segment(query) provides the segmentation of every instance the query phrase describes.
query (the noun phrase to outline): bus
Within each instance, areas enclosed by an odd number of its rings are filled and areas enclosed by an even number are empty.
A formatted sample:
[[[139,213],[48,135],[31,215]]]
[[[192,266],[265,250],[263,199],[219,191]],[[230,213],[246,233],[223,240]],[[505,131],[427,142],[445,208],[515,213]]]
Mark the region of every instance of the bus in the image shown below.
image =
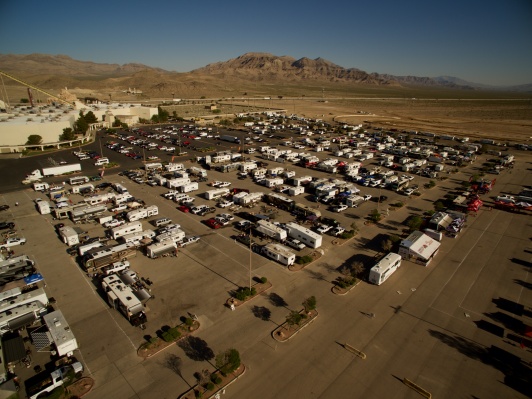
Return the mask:
[[[83,184],[89,182],[89,178],[86,176],[76,176],[78,177],[73,177],[69,179],[69,183],[71,186]]]
[[[390,252],[373,267],[371,269],[369,275],[369,282],[377,285],[381,285],[385,281],[400,267],[402,258],[398,254]]]

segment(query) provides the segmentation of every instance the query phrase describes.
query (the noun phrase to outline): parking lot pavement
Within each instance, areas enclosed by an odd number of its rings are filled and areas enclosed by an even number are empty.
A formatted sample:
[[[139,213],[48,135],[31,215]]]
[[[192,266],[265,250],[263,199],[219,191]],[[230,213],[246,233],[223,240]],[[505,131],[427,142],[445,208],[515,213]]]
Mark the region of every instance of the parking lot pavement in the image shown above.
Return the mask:
[[[474,321],[498,316],[492,299],[500,296],[525,304],[532,304],[531,292],[515,282],[527,282],[527,272],[517,260],[531,260],[522,250],[528,247],[528,216],[482,209],[477,217],[470,217],[465,230],[454,240],[446,238],[436,259],[427,268],[407,262],[381,287],[362,283],[344,297],[331,294],[332,281],[339,276],[338,269],[357,254],[372,259],[380,252],[368,243],[381,235],[402,233],[403,221],[412,213],[421,214],[457,184],[455,180],[467,180],[472,169],[465,169],[417,197],[406,197],[386,191],[389,198],[385,205],[370,201],[357,208],[334,214],[320,206],[325,215],[338,219],[345,228],[355,221],[360,229],[359,235],[342,246],[333,246],[331,236],[324,235],[324,256],[301,272],[291,272],[282,266],[250,251],[230,238],[239,231],[230,226],[214,231],[200,222],[206,218],[177,211],[175,203],[160,197],[165,188],[136,184],[113,172],[105,175],[105,181],[124,182],[134,196],[159,206],[160,216],[169,217],[189,234],[201,236],[200,242],[179,250],[178,256],[151,260],[140,254],[130,260],[132,269],[153,281],[152,298],[149,302],[147,330],[134,329],[121,314],[108,307],[98,287],[65,251],[66,247],[53,232],[52,219],[36,212],[32,199],[41,196],[28,188],[4,194],[5,203],[21,202],[9,215],[29,242],[22,250],[33,256],[46,279],[48,294],[56,298],[80,344],[82,360],[96,381],[95,390],[86,397],[124,397],[155,398],[176,396],[194,383],[193,373],[211,365],[189,359],[179,347],[173,346],[166,351],[182,359],[181,379],[165,365],[165,354],[144,362],[136,354],[136,348],[163,325],[172,325],[189,312],[198,315],[201,325],[197,335],[216,353],[230,347],[237,348],[248,368],[247,376],[227,390],[228,397],[252,397],[261,392],[261,398],[300,397],[333,397],[378,398],[394,395],[416,395],[390,376],[406,377],[421,383],[438,397],[458,397],[465,392],[478,397],[507,397],[516,393],[500,382],[505,376],[493,364],[477,362],[493,344],[526,359],[530,352],[521,352],[476,326]],[[311,295],[317,296],[320,315],[313,324],[288,343],[278,344],[271,339],[271,331],[284,321],[290,309],[300,309],[302,300]],[[232,289],[249,284],[250,270],[252,276],[266,276],[273,284],[271,291],[232,312],[224,304]],[[526,181],[526,165],[523,161],[512,174],[500,175],[493,193],[512,192]],[[386,205],[403,199],[405,206],[388,214],[379,225],[364,226],[363,221],[372,209]],[[211,180],[231,181],[233,186],[264,192],[271,191],[248,180],[237,180],[236,174],[209,171]],[[336,343],[351,343],[368,354],[366,361],[355,359]],[[103,234],[103,228],[94,224],[81,225],[92,236]],[[293,167],[299,175],[326,176],[323,172]],[[214,204],[200,197],[209,187],[203,181],[198,192],[197,203]],[[275,220],[285,222],[293,219],[287,212],[279,211]],[[362,188],[362,192],[378,196],[385,190]],[[371,320],[361,312],[376,313]],[[418,178],[420,188],[429,179]],[[261,204],[250,211],[263,212]],[[305,197],[296,197],[297,201],[309,203]]]

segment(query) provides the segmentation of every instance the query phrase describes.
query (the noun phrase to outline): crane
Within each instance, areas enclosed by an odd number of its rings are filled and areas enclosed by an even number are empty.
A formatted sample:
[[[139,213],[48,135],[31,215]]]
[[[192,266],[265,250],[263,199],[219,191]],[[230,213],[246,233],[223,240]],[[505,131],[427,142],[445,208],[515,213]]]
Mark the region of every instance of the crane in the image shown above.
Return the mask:
[[[32,89],[40,92],[52,98],[70,106],[74,106],[75,108],[75,104],[63,99],[57,96],[37,87],[17,78],[12,75],[0,70],[0,75],[4,76],[15,81]]]

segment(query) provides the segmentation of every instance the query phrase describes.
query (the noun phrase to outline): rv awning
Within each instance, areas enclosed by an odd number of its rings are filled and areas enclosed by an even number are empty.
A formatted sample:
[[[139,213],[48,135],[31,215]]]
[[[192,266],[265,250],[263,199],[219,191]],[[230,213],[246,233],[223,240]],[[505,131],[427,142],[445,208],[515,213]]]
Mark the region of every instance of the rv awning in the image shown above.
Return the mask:
[[[23,359],[26,355],[26,351],[23,340],[22,336],[15,336],[17,337],[10,338],[3,341],[2,345],[4,350],[5,358],[5,363],[7,364],[11,363],[15,363]]]
[[[31,312],[8,322],[8,326],[10,330],[14,331],[33,323],[36,319],[35,313]]]

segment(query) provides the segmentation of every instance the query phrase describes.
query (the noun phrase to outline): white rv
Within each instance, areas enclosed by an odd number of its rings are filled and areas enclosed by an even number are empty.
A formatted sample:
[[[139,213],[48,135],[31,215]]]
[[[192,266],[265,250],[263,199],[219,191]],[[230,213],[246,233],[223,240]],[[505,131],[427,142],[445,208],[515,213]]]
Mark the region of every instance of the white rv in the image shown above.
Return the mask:
[[[269,258],[274,260],[286,266],[290,266],[290,265],[294,264],[296,255],[288,248],[280,244],[274,243],[269,243],[262,248],[262,253]]]
[[[322,244],[322,237],[321,235],[310,230],[293,222],[290,222],[285,225],[288,235],[289,236],[300,241],[310,248],[319,248]]]
[[[142,224],[139,220],[135,222],[131,222],[111,229],[111,237],[115,240],[128,234],[137,233],[139,233],[143,231]]]
[[[390,252],[370,270],[369,277],[369,281],[374,284],[379,285],[385,281],[400,267],[402,258],[398,254]]]
[[[142,219],[157,215],[158,215],[158,207],[155,205],[153,205],[148,207],[131,211],[126,214],[126,217],[130,223]]]

